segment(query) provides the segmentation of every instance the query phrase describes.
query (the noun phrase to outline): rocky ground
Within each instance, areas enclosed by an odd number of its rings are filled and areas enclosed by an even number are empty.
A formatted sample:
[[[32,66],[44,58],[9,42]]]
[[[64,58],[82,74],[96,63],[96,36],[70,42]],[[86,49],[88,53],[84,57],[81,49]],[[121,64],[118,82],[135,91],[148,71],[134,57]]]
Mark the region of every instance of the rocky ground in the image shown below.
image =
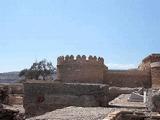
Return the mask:
[[[117,106],[125,108],[138,108],[142,109],[146,107],[146,105],[142,102],[129,102],[128,99],[129,98],[131,94],[123,94],[119,96],[110,102],[109,101],[109,105],[113,106]]]
[[[11,106],[0,104],[0,120],[25,120],[24,110],[22,106],[23,105],[19,106]]]
[[[78,107],[72,106],[61,109],[58,109],[54,111],[46,113],[42,115],[26,119],[29,120],[102,120],[110,113],[116,111],[122,111],[120,110],[129,111],[144,111],[145,109],[145,107],[143,103],[141,102],[128,102],[127,99],[130,96],[128,95],[122,95],[120,96],[114,100],[110,102],[110,105],[114,105],[111,107]]]
[[[94,107],[78,107],[70,106],[72,107],[67,107],[62,109],[58,109],[54,111],[46,113],[43,115],[35,117],[29,118],[26,120],[102,120],[110,113],[116,110],[128,110],[124,108],[110,108]]]

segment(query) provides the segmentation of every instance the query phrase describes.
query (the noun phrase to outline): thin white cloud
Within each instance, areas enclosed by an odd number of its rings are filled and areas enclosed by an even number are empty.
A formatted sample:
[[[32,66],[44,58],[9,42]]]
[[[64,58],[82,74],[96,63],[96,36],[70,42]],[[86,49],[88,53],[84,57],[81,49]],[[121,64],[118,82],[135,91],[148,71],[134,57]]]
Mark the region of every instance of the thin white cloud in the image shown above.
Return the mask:
[[[109,69],[132,69],[138,67],[134,64],[126,64],[112,63],[108,63],[107,65]]]

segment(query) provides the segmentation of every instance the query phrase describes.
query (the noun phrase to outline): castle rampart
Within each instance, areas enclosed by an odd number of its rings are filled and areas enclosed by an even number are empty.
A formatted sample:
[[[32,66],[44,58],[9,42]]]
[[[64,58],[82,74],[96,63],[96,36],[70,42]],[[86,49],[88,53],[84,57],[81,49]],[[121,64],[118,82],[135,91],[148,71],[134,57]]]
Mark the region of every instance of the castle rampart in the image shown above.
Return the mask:
[[[40,83],[39,81],[34,83],[33,82],[24,84],[24,105],[26,113],[33,114],[37,114],[47,112],[55,109],[72,105],[77,106],[107,106],[110,97],[112,99],[117,95],[121,93],[126,93],[126,91],[120,90],[110,89],[108,88],[113,86],[118,87],[144,87],[146,88],[151,87],[151,83],[152,81],[152,86],[156,85],[160,86],[160,55],[156,54],[152,54],[143,60],[139,68],[127,70],[108,70],[104,63],[104,59],[101,57],[91,56],[87,57],[84,55],[82,56],[78,55],[75,57],[72,55],[62,56],[58,57],[57,62],[57,81],[50,82],[42,81],[45,83]],[[92,83],[103,83],[101,84],[90,84]]]
[[[110,86],[125,87],[131,87],[129,88],[138,87],[142,87],[147,88],[151,87],[151,81],[150,72],[148,71],[143,71],[135,69],[136,70],[108,70],[108,71],[104,73],[104,83],[109,85]]]
[[[148,56],[149,57],[144,58],[140,66],[139,67],[140,70],[149,70],[151,75],[152,87],[155,87],[160,86],[160,54],[152,54]]]
[[[92,56],[86,57],[84,54],[83,56],[77,55],[75,58],[72,54],[71,56],[67,55],[66,57],[62,56],[58,57],[57,62],[57,79],[63,82],[77,82],[94,83],[102,83],[103,79],[103,74],[105,67],[104,63],[104,59],[101,57]]]
[[[98,58],[95,56],[91,56],[91,54],[88,58],[84,55],[80,56],[81,55],[77,55],[75,58],[72,54],[71,56],[67,55],[65,57],[63,56],[58,57],[57,60],[57,65],[73,64],[78,64],[76,63],[81,64],[85,64],[100,65],[104,65],[104,59],[102,57],[98,57]]]
[[[151,69],[152,83],[152,87],[155,87],[160,86],[160,62],[155,62],[151,63]]]
[[[86,57],[84,54],[83,56],[77,55],[75,58],[73,55],[59,56],[57,60],[57,80],[61,81],[62,82],[73,83],[71,82],[80,83],[100,83],[107,84],[111,86],[126,87],[151,87],[152,80],[156,79],[157,82],[157,76],[159,75],[157,68],[159,68],[160,64],[158,61],[159,59],[160,61],[160,57],[158,57],[158,54],[152,54],[144,59],[138,69],[128,70],[108,70],[108,66],[107,68],[104,63],[104,59],[101,57],[92,56]]]
[[[150,64],[151,66],[151,68],[160,67],[160,62],[154,62]]]

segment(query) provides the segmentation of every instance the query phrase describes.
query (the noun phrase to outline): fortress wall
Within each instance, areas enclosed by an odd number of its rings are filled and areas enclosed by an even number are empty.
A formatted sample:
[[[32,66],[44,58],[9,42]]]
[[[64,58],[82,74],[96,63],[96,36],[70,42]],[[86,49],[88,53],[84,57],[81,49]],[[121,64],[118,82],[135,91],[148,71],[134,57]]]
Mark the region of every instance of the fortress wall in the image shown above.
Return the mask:
[[[160,54],[152,54],[150,55],[143,59],[143,60],[139,67],[140,70],[146,70],[146,69],[150,70],[151,74],[152,87],[160,87]]]
[[[108,105],[108,99],[109,93],[108,86],[103,84],[90,84],[84,83],[86,84],[80,83],[69,83],[49,82],[33,82],[33,81],[29,83],[24,83],[24,102],[23,102],[26,114],[31,115],[37,115],[42,114],[49,111],[52,111],[58,108],[61,108],[69,106],[81,106],[86,107],[103,106],[103,107]]]
[[[133,70],[108,70],[104,75],[104,83],[110,85],[110,86],[125,87],[151,87],[151,79],[149,71],[145,71]]]
[[[155,70],[155,68],[151,70],[152,74],[152,86],[155,87],[160,87],[160,68],[156,68]]]
[[[150,64],[151,64],[150,61],[144,61],[146,62],[142,61],[142,63],[138,66],[138,70],[145,71],[146,70],[150,70],[151,69]]]
[[[149,58],[151,59],[151,65],[150,63],[151,69],[152,83],[152,87],[160,87],[160,54],[155,54],[157,55],[153,55]]]
[[[69,56],[67,55],[66,57],[62,56],[58,58],[57,63],[57,79],[58,79],[63,82],[72,83],[72,82],[83,83],[102,83],[103,79],[103,74],[105,67],[104,63],[104,59],[100,57],[98,58],[95,56],[89,56],[88,59],[84,55],[82,56],[78,55],[75,59],[73,55]]]
[[[69,83],[103,83],[108,84],[112,86],[127,87],[149,87],[157,85],[160,86],[160,54],[151,54],[142,60],[142,62],[139,66],[138,69],[132,70],[108,70],[108,69],[104,64],[104,59],[100,57],[98,58],[95,56],[91,56],[87,57],[83,55],[83,56],[78,55],[77,57],[72,56],[74,55],[68,56],[62,56],[58,57],[57,62],[57,77],[59,81]]]
[[[151,69],[152,83],[152,87],[159,87],[160,85],[160,62],[155,62],[151,63]]]

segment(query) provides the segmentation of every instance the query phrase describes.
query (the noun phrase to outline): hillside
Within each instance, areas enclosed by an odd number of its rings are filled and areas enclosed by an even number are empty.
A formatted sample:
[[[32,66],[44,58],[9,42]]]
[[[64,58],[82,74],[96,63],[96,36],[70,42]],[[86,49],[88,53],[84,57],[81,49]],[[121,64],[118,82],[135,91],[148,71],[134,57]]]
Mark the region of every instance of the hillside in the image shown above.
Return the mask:
[[[18,72],[8,72],[6,73],[0,73],[0,83],[14,83],[18,81],[20,79],[18,75],[20,73]]]
[[[19,78],[18,74],[19,76],[19,72],[7,72],[5,73],[0,73],[0,83],[14,83],[20,80],[20,76]],[[56,74],[54,74],[52,75],[53,79],[56,79]]]

